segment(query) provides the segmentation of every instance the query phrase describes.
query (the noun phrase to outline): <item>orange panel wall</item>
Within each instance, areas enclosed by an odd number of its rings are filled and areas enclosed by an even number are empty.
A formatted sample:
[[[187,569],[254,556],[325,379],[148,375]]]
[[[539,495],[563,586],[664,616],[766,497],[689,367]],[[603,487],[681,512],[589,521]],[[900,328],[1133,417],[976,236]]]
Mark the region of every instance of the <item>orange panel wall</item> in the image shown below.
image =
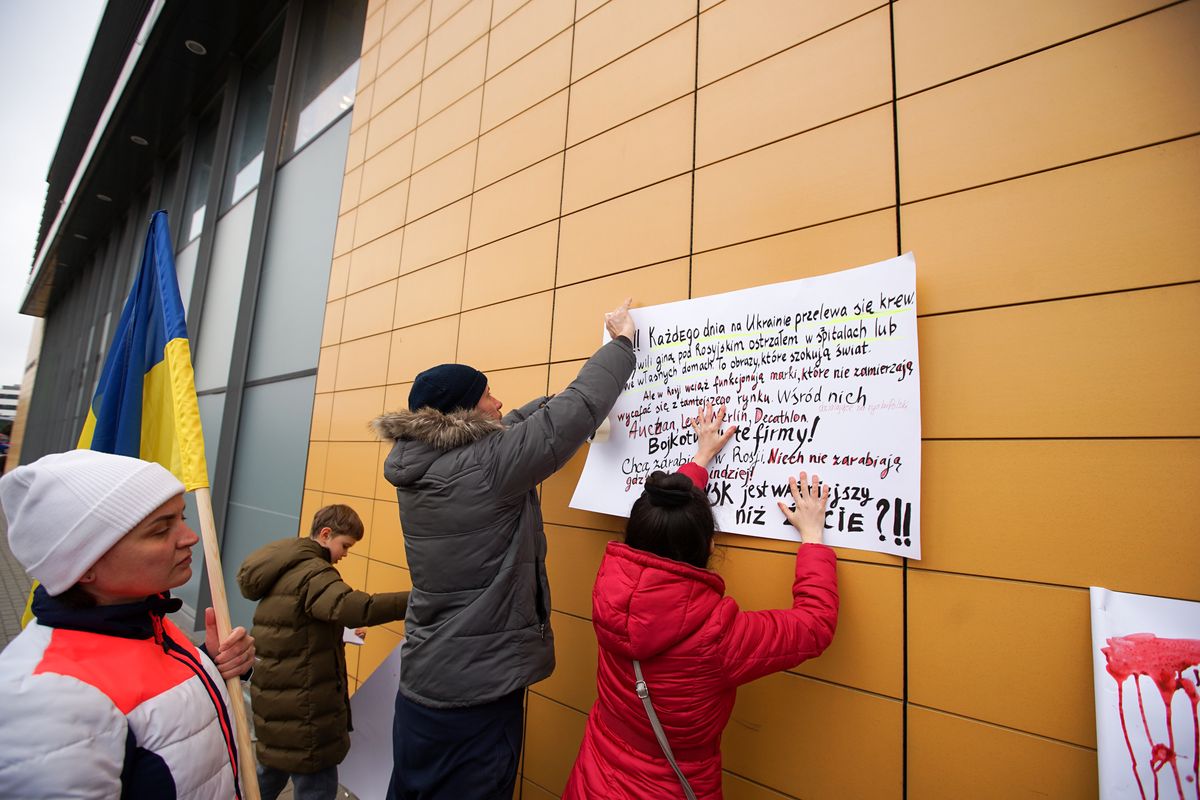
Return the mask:
[[[409,586],[394,492],[379,475],[386,449],[365,426],[371,416],[403,405],[416,372],[439,361],[466,361],[488,373],[494,392],[510,406],[565,385],[597,344],[601,313],[630,293],[646,305],[854,267],[911,250],[917,254],[924,441],[922,561],[840,551],[843,613],[835,643],[821,659],[744,687],[723,742],[727,798],[1093,797],[1097,792],[1086,586],[1200,600],[1200,538],[1184,500],[1200,490],[1200,380],[1195,343],[1200,291],[1200,0],[1006,0],[979,2],[847,0],[373,0],[370,5],[330,283],[305,488],[305,517],[322,502],[350,502],[368,522],[369,537],[343,564],[349,581],[375,592]],[[589,589],[606,541],[619,535],[622,520],[567,508],[584,454],[543,485],[559,669],[530,692],[520,794],[541,800],[562,792],[595,690]],[[716,566],[745,608],[785,605],[795,545],[723,534]],[[374,630],[350,664],[361,682],[404,633],[399,623]]]

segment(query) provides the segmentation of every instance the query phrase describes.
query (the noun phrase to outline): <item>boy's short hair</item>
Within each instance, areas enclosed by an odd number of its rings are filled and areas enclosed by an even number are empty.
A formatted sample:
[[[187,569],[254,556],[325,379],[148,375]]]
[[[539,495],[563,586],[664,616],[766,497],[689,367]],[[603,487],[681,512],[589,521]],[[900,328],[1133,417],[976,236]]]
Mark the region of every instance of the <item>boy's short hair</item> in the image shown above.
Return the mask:
[[[364,536],[364,526],[359,516],[352,507],[342,504],[335,504],[321,508],[314,515],[310,535],[315,538],[322,529],[328,527],[336,535],[343,535],[348,536],[359,542]]]

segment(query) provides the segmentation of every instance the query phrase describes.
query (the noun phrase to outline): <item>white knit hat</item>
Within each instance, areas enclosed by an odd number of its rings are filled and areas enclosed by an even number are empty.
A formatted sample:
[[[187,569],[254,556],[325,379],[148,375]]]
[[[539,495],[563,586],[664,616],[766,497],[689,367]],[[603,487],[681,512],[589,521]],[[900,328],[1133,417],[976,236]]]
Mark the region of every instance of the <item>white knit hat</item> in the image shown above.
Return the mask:
[[[39,581],[50,595],[58,595],[75,584],[112,546],[161,505],[184,492],[184,485],[161,465],[134,458],[87,450],[75,450],[45,456],[31,464],[17,467],[0,478],[0,503],[7,521],[10,548],[30,576]]]

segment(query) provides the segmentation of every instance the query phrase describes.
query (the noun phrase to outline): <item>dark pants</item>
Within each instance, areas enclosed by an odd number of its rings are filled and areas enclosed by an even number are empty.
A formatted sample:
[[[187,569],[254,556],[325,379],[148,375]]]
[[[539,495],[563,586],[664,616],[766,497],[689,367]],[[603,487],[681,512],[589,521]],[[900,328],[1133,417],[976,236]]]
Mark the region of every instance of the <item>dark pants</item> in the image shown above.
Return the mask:
[[[442,709],[428,708],[397,694],[393,733],[394,767],[388,797],[397,800],[512,800],[522,743],[525,689],[521,689],[490,703],[464,708]]]
[[[290,776],[293,784],[293,797],[297,800],[336,800],[338,782],[337,778],[338,772],[336,765],[312,774],[291,773],[261,764],[258,764],[257,770],[260,792],[262,800],[275,800],[285,787]]]

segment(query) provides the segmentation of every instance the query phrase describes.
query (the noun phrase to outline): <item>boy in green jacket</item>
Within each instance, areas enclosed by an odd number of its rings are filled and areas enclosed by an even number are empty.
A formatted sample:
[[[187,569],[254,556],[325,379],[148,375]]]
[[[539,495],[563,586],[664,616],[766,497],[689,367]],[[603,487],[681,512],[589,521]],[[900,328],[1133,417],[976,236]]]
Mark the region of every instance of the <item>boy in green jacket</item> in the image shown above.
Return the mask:
[[[237,581],[245,598],[260,601],[254,616],[253,629],[259,660],[252,675],[251,694],[257,741],[258,775],[263,800],[274,800],[291,777],[296,800],[333,800],[337,789],[337,766],[349,751],[351,722],[342,629],[379,624],[404,618],[409,592],[370,594],[352,589],[333,566],[363,537],[364,525],[356,512],[347,505],[329,505],[315,512],[309,538],[289,538],[268,544],[249,556],[238,571]]]

